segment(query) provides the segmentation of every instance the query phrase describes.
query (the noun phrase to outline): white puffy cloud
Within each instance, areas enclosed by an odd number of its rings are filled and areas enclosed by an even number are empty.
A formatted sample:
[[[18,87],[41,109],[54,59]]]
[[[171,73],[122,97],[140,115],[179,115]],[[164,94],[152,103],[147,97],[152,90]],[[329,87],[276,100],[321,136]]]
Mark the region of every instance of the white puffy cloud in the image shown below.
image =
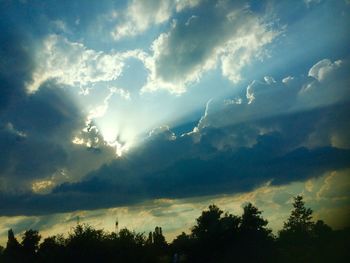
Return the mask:
[[[269,76],[265,76],[264,79],[265,82],[270,85],[274,83],[276,83],[276,81],[273,77]]]
[[[116,94],[120,96],[122,98],[126,100],[130,100],[130,94],[128,91],[121,88],[111,87],[113,88],[109,88],[109,93],[103,101],[103,104],[96,107],[89,112],[88,119],[91,120],[102,117],[105,115],[107,111],[109,106],[109,102],[113,95]]]
[[[200,4],[200,0],[178,0],[174,1],[168,0],[150,0],[146,1],[138,0],[131,0],[124,14],[118,14],[121,18],[121,22],[116,25],[111,33],[112,37],[116,40],[120,40],[124,38],[137,36],[145,32],[154,25],[158,25],[166,22],[170,20],[174,11],[180,12],[188,8],[192,8]]]
[[[121,75],[124,65],[125,59],[134,56],[138,56],[139,51],[129,51],[122,53],[112,52],[108,54],[100,51],[91,50],[87,48],[81,43],[71,42],[65,38],[57,35],[51,35],[44,40],[42,49],[38,51],[36,64],[36,68],[33,73],[31,82],[27,84],[27,91],[31,93],[37,91],[42,83],[50,79],[55,79],[58,83],[68,85],[76,85],[82,87],[96,82],[111,81],[116,79]]]
[[[345,170],[341,171],[333,171],[325,177],[323,183],[320,188],[319,191],[317,191],[316,195],[317,199],[331,199],[335,201],[337,200],[346,199],[350,199],[349,194],[350,185],[349,176],[349,170]]]
[[[253,58],[262,58],[264,54],[263,47],[267,44],[271,43],[278,33],[270,30],[255,17],[252,17],[243,22],[242,28],[239,30],[238,34],[228,41],[224,49],[224,53],[221,58],[222,66],[222,74],[234,83],[236,83],[240,81],[242,77],[240,72],[243,67],[250,63]],[[234,12],[232,20],[235,22],[237,14]]]
[[[338,102],[344,101],[348,99],[349,90],[348,88],[350,81],[349,74],[348,74],[350,66],[348,60],[338,60],[333,62],[328,59],[323,59],[311,67],[308,73],[310,79],[304,83],[298,95],[299,103],[305,107],[316,107],[324,105],[329,105]]]
[[[113,34],[116,39],[141,33],[153,25],[163,23],[170,18],[173,9],[180,5],[184,5],[183,8],[191,7],[192,15],[174,21],[169,32],[163,33],[152,43],[150,55],[140,50],[131,50],[119,53],[114,51],[107,53],[86,48],[82,43],[72,42],[61,36],[51,35],[46,38],[41,49],[37,52],[36,67],[32,76],[32,81],[27,83],[28,92],[35,92],[47,79],[53,79],[62,84],[79,86],[82,90],[82,94],[86,94],[87,88],[90,84],[115,80],[121,75],[127,58],[133,57],[141,60],[148,71],[147,83],[143,86],[141,92],[154,91],[162,89],[175,94],[180,94],[186,91],[188,85],[197,82],[205,71],[221,67],[222,74],[234,83],[241,80],[241,70],[255,58],[262,58],[264,54],[264,46],[271,42],[278,35],[277,31],[271,30],[263,20],[251,12],[248,7],[224,2],[204,2],[190,1],[186,5],[169,1],[152,1],[151,3],[142,1],[133,1],[129,5],[125,16],[119,14],[125,21],[118,26]],[[203,10],[207,15],[203,16]]]
[[[147,84],[142,88],[142,92],[154,91],[162,89],[176,94],[180,94],[186,91],[188,85],[196,82],[200,79],[203,73],[209,70],[221,67],[222,75],[226,77],[234,83],[236,83],[242,79],[241,70],[255,58],[262,58],[264,55],[264,47],[271,42],[280,33],[273,30],[260,18],[249,10],[247,6],[225,2],[206,1],[191,9],[192,16],[174,21],[172,27],[169,32],[161,34],[153,43],[151,49],[153,53],[144,63],[149,72]]]
[[[291,82],[294,78],[295,77],[289,76],[288,76],[282,79],[283,84],[284,83],[287,84]]]
[[[153,139],[155,138],[159,139],[162,138],[163,140],[167,140],[171,141],[176,140],[176,136],[175,133],[173,133],[167,125],[165,125],[152,129],[149,133],[149,139]]]
[[[314,78],[321,82],[323,81],[325,77],[331,73],[333,71],[341,66],[342,62],[341,60],[338,60],[334,62],[330,62],[332,61],[328,59],[324,59],[311,66],[313,67],[309,70],[308,75],[309,76]]]
[[[231,100],[209,100],[205,112],[192,134],[195,141],[199,141],[203,130],[209,127],[223,129],[231,125],[252,124],[249,128],[239,128],[248,136],[249,132],[253,131],[253,139],[243,139],[244,136],[239,136],[240,140],[246,141],[248,145],[255,143],[254,139],[255,133],[261,134],[284,131],[285,135],[292,133],[298,143],[310,148],[325,146],[330,146],[338,148],[349,149],[349,137],[348,133],[349,127],[347,120],[349,93],[348,85],[349,81],[348,73],[349,67],[347,61],[340,62],[331,62],[326,59],[316,63],[309,71],[312,75],[321,76],[321,82],[314,78],[301,76],[284,78],[282,81],[276,80],[272,77],[264,77],[264,81],[253,80],[247,87],[244,94]],[[299,126],[304,128],[303,132],[288,126],[288,122],[293,123],[294,117],[287,118],[286,116],[297,116],[298,112],[305,112],[303,119],[308,121],[300,121]],[[221,135],[222,139],[227,143],[235,142],[232,133],[228,139]],[[296,137],[300,133],[300,140]]]
[[[172,10],[172,1],[168,0],[152,0],[148,1],[136,0],[132,0],[123,16],[123,22],[117,25],[111,33],[113,38],[116,40],[119,40],[126,37],[130,37],[138,35],[144,32],[152,26],[152,25],[164,23],[170,18]]]
[[[176,10],[177,12],[181,12],[183,10],[187,8],[192,8],[198,5],[201,1],[202,0],[176,0]]]

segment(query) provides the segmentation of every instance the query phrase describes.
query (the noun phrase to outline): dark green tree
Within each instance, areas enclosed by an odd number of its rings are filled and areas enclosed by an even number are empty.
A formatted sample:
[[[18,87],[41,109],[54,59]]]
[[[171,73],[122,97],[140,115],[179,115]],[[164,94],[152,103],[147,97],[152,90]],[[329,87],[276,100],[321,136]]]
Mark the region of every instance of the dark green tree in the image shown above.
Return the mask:
[[[21,242],[23,253],[24,259],[25,257],[26,262],[37,262],[37,252],[39,247],[39,243],[41,238],[38,231],[29,229],[31,230],[29,230],[25,231],[22,237],[22,242]]]
[[[283,229],[279,233],[278,245],[281,256],[280,260],[286,262],[319,262],[320,249],[321,243],[315,240],[315,233],[326,227],[320,221],[316,229],[312,218],[313,211],[309,208],[305,208],[305,203],[302,196],[299,195],[294,197],[293,208],[289,217],[284,224]]]
[[[8,232],[8,240],[3,254],[4,262],[14,262],[14,263],[23,261],[22,258],[22,248],[18,241],[17,240],[12,229],[11,228]]]
[[[196,223],[190,234],[181,233],[169,246],[165,240],[161,227],[156,227],[154,231],[150,232],[148,239],[141,233],[136,233],[125,228],[117,232],[108,233],[103,230],[95,229],[88,225],[76,225],[66,239],[61,235],[46,238],[39,246],[40,238],[39,231],[29,230],[22,235],[22,243],[18,242],[12,230],[8,231],[8,241],[5,249],[0,251],[0,263],[28,263],[33,262],[40,263],[53,262],[86,262],[161,263],[167,262],[190,263],[204,262],[208,263],[253,262],[347,262],[349,255],[350,229],[338,230],[334,231],[321,220],[312,223],[312,210],[306,208],[302,197],[297,195],[294,199],[293,209],[283,228],[280,232],[279,238],[275,239],[267,225],[268,221],[264,219],[260,210],[250,203],[244,205],[242,216],[237,216],[224,212],[215,205],[211,205],[196,219]]]
[[[312,215],[313,211],[309,208],[305,208],[305,203],[302,196],[300,195],[294,197],[293,208],[291,212],[291,214],[288,219],[284,224],[283,231],[282,229],[281,233],[285,232],[297,234],[306,234],[311,233],[314,224],[312,221]]]
[[[241,262],[269,262],[273,256],[271,254],[273,243],[273,237],[271,229],[267,228],[268,221],[262,217],[262,212],[250,202],[243,207],[243,212],[241,220],[240,229],[240,240],[238,256]]]
[[[261,236],[267,237],[271,234],[271,230],[267,228],[268,221],[266,220],[260,215],[263,213],[250,203],[249,203],[244,206],[243,211],[244,211],[242,217],[240,228],[241,232],[245,233],[246,234],[263,235]]]
[[[184,232],[183,232],[175,238],[172,243],[172,249],[174,253],[187,253],[191,248],[191,242],[192,240],[190,235],[188,235]]]
[[[194,226],[192,230],[192,234],[195,238],[202,239],[206,240],[204,239],[212,238],[219,235],[220,231],[220,222],[221,216],[223,213],[223,211],[219,209],[216,205],[210,205],[208,210],[202,212],[201,216],[196,219],[197,223],[198,224]]]
[[[146,241],[147,245],[152,245],[153,243],[153,232],[149,232],[148,237]]]
[[[161,248],[165,248],[167,245],[165,238],[163,235],[162,230],[162,228],[157,226],[156,228],[155,226],[155,232],[154,230],[152,237],[153,235],[153,243],[156,247]]]
[[[39,256],[39,262],[48,262],[55,263],[64,262],[66,259],[65,250],[65,246],[66,242],[63,236],[61,235],[56,235],[58,236],[53,236],[45,238],[43,242],[40,244],[38,252]]]
[[[312,231],[315,238],[319,238],[322,239],[326,238],[330,236],[332,232],[332,228],[326,224],[325,224],[323,220],[319,220],[315,223],[314,223]]]
[[[3,255],[5,247],[4,249],[4,247],[0,245],[0,262],[4,262],[4,256]]]
[[[215,205],[210,205],[208,209],[202,212],[201,216],[197,218],[197,224],[192,229],[191,237],[192,241],[190,243],[193,247],[188,254],[189,262],[216,262],[220,258],[222,259],[230,254],[231,255],[236,248],[235,246],[238,236],[238,230],[240,222],[240,218],[236,216],[224,212]],[[183,238],[183,242],[187,239]]]
[[[69,235],[66,242],[67,256],[73,260],[71,261],[78,262],[98,262],[104,254],[103,245],[105,234],[103,230],[97,230],[89,225],[85,224],[78,224]]]

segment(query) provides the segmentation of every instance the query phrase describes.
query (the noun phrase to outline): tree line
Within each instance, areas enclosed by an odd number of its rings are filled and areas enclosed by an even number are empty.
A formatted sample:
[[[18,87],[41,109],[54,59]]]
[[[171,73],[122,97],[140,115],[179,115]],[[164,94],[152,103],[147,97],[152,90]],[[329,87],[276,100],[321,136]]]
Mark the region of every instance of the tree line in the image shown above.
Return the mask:
[[[315,222],[311,219],[313,211],[305,206],[302,195],[294,198],[293,208],[289,217],[277,235],[273,235],[272,231],[268,227],[268,221],[262,217],[262,212],[256,207],[250,203],[245,205],[241,216],[234,215],[223,211],[215,205],[210,205],[197,219],[189,234],[181,233],[171,243],[167,243],[163,235],[161,227],[157,227],[147,236],[143,233],[137,233],[124,228],[117,232],[107,232],[101,229],[94,229],[91,225],[77,224],[66,238],[61,234],[45,238],[41,243],[41,234],[36,230],[31,229],[24,232],[19,243],[11,228],[8,232],[8,240],[5,248],[0,247],[0,263],[25,263],[92,262],[155,263],[159,262],[182,263],[270,262],[345,262],[349,259],[350,229],[339,230],[335,231],[321,220]]]

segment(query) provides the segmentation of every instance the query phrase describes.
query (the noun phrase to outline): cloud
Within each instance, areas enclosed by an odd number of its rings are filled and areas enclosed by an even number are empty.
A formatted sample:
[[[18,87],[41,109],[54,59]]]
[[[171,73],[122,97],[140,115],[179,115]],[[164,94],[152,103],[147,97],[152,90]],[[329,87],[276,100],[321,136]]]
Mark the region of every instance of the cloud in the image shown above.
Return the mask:
[[[319,190],[316,194],[317,199],[326,199],[334,201],[338,201],[341,200],[345,201],[349,201],[350,197],[349,198],[348,192],[350,188],[350,183],[348,179],[349,173],[348,169],[347,171],[333,171],[323,179],[325,180]]]
[[[100,134],[92,130],[81,132],[85,125],[83,113],[79,110],[69,96],[65,89],[58,87],[52,83],[47,82],[36,93],[28,95],[24,94],[19,98],[2,114],[0,130],[0,145],[3,150],[0,155],[0,192],[26,191],[47,192],[56,185],[66,181],[76,181],[90,171],[97,168],[103,163],[114,158],[113,150],[105,144]],[[78,135],[88,140],[96,142],[89,147],[75,144],[71,141]]]
[[[154,225],[162,225],[170,237],[188,229],[203,209],[213,202],[228,211],[240,215],[242,202],[252,201],[261,209],[273,228],[281,228],[291,209],[291,195],[304,194],[307,203],[315,212],[315,219],[323,219],[337,227],[349,226],[348,173],[350,160],[349,81],[345,26],[349,19],[343,3],[304,1],[297,3],[270,4],[250,2],[250,6],[230,1],[182,0],[178,1],[127,1],[125,10],[120,10],[126,4],[117,1],[62,5],[57,2],[47,5],[32,3],[32,13],[16,1],[8,2],[2,12],[0,44],[0,216],[0,225],[2,240],[7,239],[5,230],[13,226],[17,234],[28,228],[39,228],[44,235],[55,234],[75,225],[77,216],[84,222],[110,230],[114,230],[114,220],[118,215],[120,225],[143,231],[153,230]],[[182,128],[172,127],[171,120],[189,109],[197,108],[211,97],[199,122],[183,123]],[[115,151],[136,140],[136,133],[147,137],[116,160]],[[116,137],[117,145],[109,145],[103,140]],[[161,91],[154,94],[135,94],[143,86],[142,92]],[[137,46],[144,50],[120,51]],[[231,96],[220,97],[233,87]],[[251,74],[258,77],[255,81],[246,78]],[[276,24],[289,24],[285,27],[275,28]],[[178,95],[187,92],[180,97],[171,96],[167,92]],[[84,96],[75,96],[79,89]],[[315,27],[324,29],[316,34]],[[198,83],[198,89],[188,90]],[[267,58],[266,63],[255,62]],[[269,13],[270,6],[276,13]],[[123,71],[129,66],[130,73]],[[154,125],[159,126],[147,133]],[[36,215],[30,217],[13,215]]]
[[[291,76],[289,76],[282,79],[283,84],[284,83],[287,84],[293,80],[295,78]]]
[[[132,37],[143,33],[151,27],[151,26],[164,23],[170,18],[172,10],[172,1],[168,0],[152,0],[147,2],[139,0],[132,0],[129,4],[125,12],[122,17],[123,22],[119,23],[112,32],[112,36],[115,40],[119,40],[128,37]]]
[[[147,200],[162,198],[178,198],[204,196],[215,194],[223,194],[240,193],[250,191],[263,184],[269,182],[273,185],[284,185],[291,182],[304,180],[321,175],[326,171],[340,169],[348,167],[350,156],[350,151],[335,148],[330,145],[311,148],[304,147],[310,133],[314,132],[315,124],[324,119],[328,110],[317,110],[278,117],[221,128],[206,127],[199,130],[201,134],[200,140],[193,140],[193,134],[186,135],[175,138],[168,129],[163,128],[154,133],[137,151],[132,151],[89,174],[82,181],[74,183],[64,183],[54,188],[53,192],[45,195],[2,196],[3,201],[10,206],[3,207],[2,214],[15,214],[19,212],[27,214],[34,214],[71,211],[78,209],[92,209],[133,204]],[[312,121],[307,125],[302,124]],[[298,129],[302,126],[304,130]]]
[[[310,69],[308,75],[312,78],[304,84],[298,95],[300,104],[310,107],[318,107],[324,105],[329,105],[334,103],[348,100],[349,90],[348,92],[348,87],[350,80],[348,73],[347,73],[350,67],[348,60],[338,60],[333,62],[328,59],[323,59],[317,63]]]
[[[55,92],[52,88],[48,87],[34,96],[28,96],[25,91],[25,85],[31,80],[31,76],[35,66],[35,57],[31,51],[35,43],[25,30],[10,19],[6,23],[0,25],[2,29],[0,52],[0,80],[1,84],[0,109],[0,146],[2,150],[0,154],[0,192],[26,191],[31,188],[32,180],[39,179],[50,176],[56,172],[67,157],[65,150],[59,145],[59,139],[63,141],[67,139],[68,135],[78,122],[79,113],[62,92]],[[59,138],[58,134],[63,136]]]
[[[287,82],[276,80],[272,77],[265,77],[263,81],[254,81],[244,90],[227,104],[227,100],[209,100],[203,116],[191,132],[178,136],[165,126],[154,129],[144,141],[121,157],[103,165],[103,161],[107,160],[110,152],[99,138],[98,128],[92,123],[84,131],[74,120],[82,121],[61,94],[65,89],[52,90],[47,86],[34,93],[27,108],[33,108],[32,114],[25,118],[20,114],[27,114],[17,110],[18,122],[15,117],[10,125],[6,125],[7,132],[19,140],[28,139],[32,132],[36,135],[43,131],[58,148],[50,147],[62,151],[62,161],[56,164],[49,164],[57,170],[44,171],[41,177],[32,177],[31,184],[33,188],[49,187],[52,191],[40,195],[28,192],[21,195],[3,193],[1,199],[10,206],[4,207],[1,213],[10,214],[22,213],[31,214],[71,211],[78,209],[92,209],[130,204],[160,198],[177,198],[201,196],[214,194],[246,192],[268,182],[273,185],[282,185],[295,181],[302,181],[329,171],[348,167],[350,155],[348,144],[348,119],[349,103],[345,100],[334,100],[332,105],[321,100],[317,107],[302,99],[306,94],[311,101],[321,95],[316,91],[329,88],[324,84],[333,83],[338,92],[346,92],[347,75],[345,74],[348,63],[344,63],[325,74],[321,82],[312,77],[295,77]],[[46,111],[47,119],[58,119],[54,122],[48,122],[42,127],[42,122],[36,122],[35,100],[48,107]],[[74,138],[74,131],[80,131],[76,144],[59,144],[54,138]],[[316,82],[313,92],[301,92],[305,85]],[[34,128],[30,130],[24,122],[21,126],[21,120],[29,119]],[[82,150],[89,141],[92,152]],[[314,66],[312,72],[319,72],[324,66]],[[53,172],[58,179],[51,184]],[[68,116],[77,116],[70,122]],[[87,161],[92,166],[81,165]],[[69,173],[72,177],[61,179]],[[102,166],[93,172],[90,170]]]
[[[6,178],[6,185],[4,188],[10,191],[17,188],[22,184],[25,186],[34,178],[42,178],[53,174],[66,160],[67,156],[65,150],[57,143],[69,139],[71,133],[79,124],[79,114],[76,108],[68,101],[63,98],[62,92],[53,89],[48,87],[39,92],[34,96],[25,96],[20,99],[3,115],[0,144],[4,151],[1,155],[1,175],[2,179]]]
[[[116,17],[121,21],[116,25],[111,33],[114,40],[118,41],[123,39],[137,36],[143,34],[153,26],[161,25],[169,21],[173,15],[174,11],[181,12],[188,8],[192,8],[196,6],[200,3],[200,0],[183,0],[179,1],[161,0],[153,0],[145,2],[140,0],[130,0],[126,9],[123,13],[116,13]]]
[[[28,35],[19,28],[15,24],[9,23],[11,25],[4,26],[0,24],[0,26],[2,33],[0,37],[0,61],[1,59],[0,68],[0,81],[1,85],[0,92],[0,113],[18,97],[22,96],[24,92],[24,84],[31,79],[31,74],[35,64],[33,54],[29,51],[32,47],[33,44]]]
[[[42,47],[38,52],[37,56],[36,67],[33,73],[31,82],[26,87],[28,92],[36,92],[45,81],[54,79],[60,84],[82,87],[100,82],[108,82],[116,79],[122,74],[125,59],[133,56],[137,56],[138,51],[129,51],[122,53],[113,52],[107,53],[86,48],[83,44],[75,42],[71,42],[65,38],[57,35],[49,35],[44,41]]]
[[[327,75],[341,66],[342,62],[341,60],[338,60],[334,62],[332,62],[328,59],[324,59],[318,62],[314,65],[312,67],[309,71],[308,76],[312,77],[321,82],[327,77]]]
[[[179,12],[183,11],[183,10],[188,8],[192,8],[200,4],[201,0],[176,0],[176,11]]]
[[[116,94],[126,100],[130,100],[130,94],[128,91],[121,88],[120,88],[113,87],[109,88],[109,93],[103,101],[103,104],[98,106],[90,111],[88,116],[87,118],[89,122],[97,118],[103,117],[106,113],[108,109],[109,105],[110,102],[109,102],[113,95]]]
[[[349,96],[348,84],[350,80],[347,72],[350,68],[347,60],[338,60],[338,67],[328,66],[335,64],[326,59],[318,62],[308,71],[315,75],[317,71],[324,72],[322,76],[322,81],[319,81],[313,77],[296,76],[283,78],[282,81],[276,80],[272,77],[264,77],[264,81],[256,80],[252,81],[246,88],[236,95],[234,99],[240,103],[227,103],[227,100],[212,99],[207,106],[206,112],[200,121],[197,127],[203,127],[207,126],[220,127],[246,122],[273,116],[284,115],[296,112],[311,110],[318,107],[323,107],[338,104],[348,104]],[[324,69],[323,61],[329,61],[327,69]],[[334,132],[342,125],[338,122],[337,128],[334,128]],[[339,106],[340,112],[344,112],[342,107]],[[345,129],[339,129],[339,132]]]
[[[0,243],[5,244],[7,239],[7,229],[12,228],[16,234],[20,234],[27,229],[39,229],[41,234],[45,237],[66,232],[68,228],[75,226],[78,216],[81,223],[87,223],[97,228],[103,228],[108,231],[115,231],[115,219],[118,218],[120,228],[125,227],[141,232],[149,232],[157,225],[161,225],[166,238],[170,241],[183,231],[188,232],[201,212],[210,205],[214,203],[224,210],[237,215],[242,214],[242,203],[251,202],[263,211],[263,215],[269,222],[269,226],[275,233],[283,227],[283,223],[288,217],[292,208],[292,197],[298,194],[303,194],[307,207],[311,207],[314,212],[314,220],[321,219],[335,229],[340,229],[348,226],[349,222],[348,203],[349,194],[347,181],[348,170],[339,170],[324,174],[320,177],[309,180],[308,184],[313,186],[311,191],[304,192],[305,184],[301,182],[296,182],[281,186],[274,186],[266,184],[254,190],[241,194],[208,196],[184,199],[160,199],[149,201],[126,207],[118,207],[88,211],[80,211],[50,215],[32,216],[0,217],[0,224]],[[318,196],[318,192],[325,186],[326,182],[330,184],[321,200]],[[337,190],[341,190],[339,195]]]
[[[264,47],[271,42],[280,33],[269,28],[260,17],[250,11],[248,7],[238,4],[232,4],[228,2],[205,1],[191,9],[191,15],[186,17],[175,20],[169,32],[161,34],[152,44],[152,56],[148,59],[144,61],[146,67],[149,71],[148,82],[142,89],[143,92],[164,89],[172,93],[180,94],[186,91],[188,85],[198,81],[204,72],[214,69],[220,66],[223,75],[234,83],[236,83],[241,80],[241,70],[254,59],[263,57]]]

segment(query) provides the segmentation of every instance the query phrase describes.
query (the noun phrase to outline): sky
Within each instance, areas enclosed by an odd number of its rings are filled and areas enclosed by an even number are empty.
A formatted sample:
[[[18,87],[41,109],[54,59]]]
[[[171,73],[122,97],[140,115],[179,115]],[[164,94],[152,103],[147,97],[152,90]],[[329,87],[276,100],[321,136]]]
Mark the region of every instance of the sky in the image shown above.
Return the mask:
[[[0,0],[0,244],[5,244],[9,227],[18,235],[28,228],[38,229],[44,236],[69,232],[78,221],[114,232],[116,218],[120,226],[146,233],[159,224],[169,241],[183,231],[188,232],[202,210],[212,203],[233,214],[241,214],[243,205],[250,201],[261,209],[275,232],[282,227],[289,213],[293,196],[302,193],[308,206],[314,210],[314,218],[323,220],[335,229],[349,226],[350,218],[350,46],[350,4],[349,0],[249,1],[211,0],[131,0],[119,1],[105,0],[93,1],[73,0]]]

